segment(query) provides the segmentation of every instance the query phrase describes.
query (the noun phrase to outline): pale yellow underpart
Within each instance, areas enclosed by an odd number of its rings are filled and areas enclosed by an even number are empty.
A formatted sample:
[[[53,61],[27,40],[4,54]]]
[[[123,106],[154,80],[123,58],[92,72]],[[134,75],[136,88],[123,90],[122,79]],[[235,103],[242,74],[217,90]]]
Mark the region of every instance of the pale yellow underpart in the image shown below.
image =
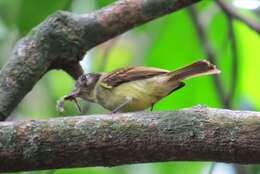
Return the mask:
[[[160,75],[152,78],[147,79],[143,80],[136,80],[131,82],[127,82],[113,88],[107,88],[102,85],[97,85],[96,96],[96,102],[100,104],[107,109],[113,110],[127,100],[130,102],[124,107],[120,110],[123,112],[135,111],[144,110],[150,107],[157,102],[162,98],[166,96],[174,89],[178,86],[179,82],[169,81],[170,76],[164,75]]]

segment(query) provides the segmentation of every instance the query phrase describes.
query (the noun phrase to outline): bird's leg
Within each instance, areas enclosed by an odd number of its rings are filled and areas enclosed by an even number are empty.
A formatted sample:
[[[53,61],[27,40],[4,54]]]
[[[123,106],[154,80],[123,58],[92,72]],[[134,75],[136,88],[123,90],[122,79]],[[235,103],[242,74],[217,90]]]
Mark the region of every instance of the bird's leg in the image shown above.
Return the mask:
[[[151,111],[153,111],[154,105],[155,104],[152,104],[150,110]]]
[[[80,106],[76,98],[71,99],[73,100],[76,106],[76,107],[81,114],[82,112],[82,111]]]
[[[117,113],[119,111],[125,106],[131,102],[132,98],[127,97],[125,102],[124,102],[111,111],[111,114]]]

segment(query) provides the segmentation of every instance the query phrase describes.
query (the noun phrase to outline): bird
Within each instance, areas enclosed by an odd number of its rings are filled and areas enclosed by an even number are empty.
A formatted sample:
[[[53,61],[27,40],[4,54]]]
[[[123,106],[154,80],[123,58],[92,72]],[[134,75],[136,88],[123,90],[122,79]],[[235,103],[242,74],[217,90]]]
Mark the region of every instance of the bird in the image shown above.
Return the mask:
[[[169,95],[173,92],[185,86],[183,80],[199,76],[217,74],[221,72],[212,64],[206,60],[200,60],[193,63],[173,71],[151,67],[135,66],[137,67],[129,67],[117,69],[111,72],[94,72],[81,75],[76,82],[74,88],[71,93],[60,100],[57,107],[61,112],[64,111],[63,106],[64,100],[74,100],[79,110],[80,108],[76,98],[80,98],[87,101],[100,104],[102,106],[113,113],[120,112],[128,112],[141,111],[152,107],[163,98]]]

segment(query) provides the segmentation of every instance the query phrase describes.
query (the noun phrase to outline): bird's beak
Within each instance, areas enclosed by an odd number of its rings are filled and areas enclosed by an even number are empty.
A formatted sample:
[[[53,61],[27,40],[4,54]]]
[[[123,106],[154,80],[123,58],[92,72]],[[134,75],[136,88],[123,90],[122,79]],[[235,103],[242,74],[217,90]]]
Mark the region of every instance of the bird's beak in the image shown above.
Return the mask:
[[[81,89],[75,89],[71,92],[72,93],[63,98],[66,100],[73,100],[77,98],[78,96],[79,98],[80,90]]]
[[[64,100],[70,100],[74,101],[75,104],[80,113],[82,112],[80,111],[82,111],[80,106],[76,98],[79,97],[80,91],[80,89],[76,88],[78,89],[74,89],[71,93],[71,94],[64,97]]]

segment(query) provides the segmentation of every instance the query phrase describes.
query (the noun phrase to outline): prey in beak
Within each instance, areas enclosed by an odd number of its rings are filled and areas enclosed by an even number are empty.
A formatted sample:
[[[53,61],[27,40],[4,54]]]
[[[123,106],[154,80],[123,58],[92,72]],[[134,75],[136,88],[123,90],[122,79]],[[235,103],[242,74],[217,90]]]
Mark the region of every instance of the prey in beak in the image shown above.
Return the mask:
[[[71,94],[67,95],[66,95],[62,97],[57,101],[56,108],[58,112],[64,112],[64,103],[66,100],[73,101],[76,106],[76,107],[81,114],[81,110],[82,111],[80,106],[77,100],[77,96],[78,98],[79,96],[80,89],[76,89],[72,91]]]

